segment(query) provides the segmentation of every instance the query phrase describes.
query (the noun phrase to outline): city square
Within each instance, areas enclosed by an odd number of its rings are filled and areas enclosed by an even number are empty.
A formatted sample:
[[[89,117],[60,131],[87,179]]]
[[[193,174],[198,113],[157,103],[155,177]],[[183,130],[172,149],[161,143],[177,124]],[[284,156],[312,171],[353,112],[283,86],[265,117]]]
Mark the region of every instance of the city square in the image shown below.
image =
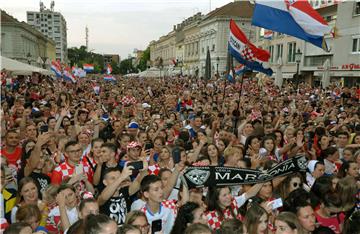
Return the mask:
[[[135,1],[30,1],[6,1],[1,8],[1,114],[1,159],[0,232],[6,234],[80,233],[139,234],[360,234],[360,2],[336,0],[253,0],[249,1],[221,0],[178,1],[174,0]]]

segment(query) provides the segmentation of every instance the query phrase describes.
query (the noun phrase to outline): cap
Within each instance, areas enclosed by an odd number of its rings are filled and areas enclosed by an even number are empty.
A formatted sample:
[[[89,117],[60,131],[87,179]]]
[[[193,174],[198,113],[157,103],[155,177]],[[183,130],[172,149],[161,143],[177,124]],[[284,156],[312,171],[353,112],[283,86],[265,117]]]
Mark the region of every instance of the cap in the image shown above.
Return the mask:
[[[134,148],[138,147],[141,148],[142,147],[140,143],[135,141],[130,142],[127,146],[127,148],[128,150]]]
[[[135,129],[139,128],[139,124],[136,122],[130,122],[128,126],[129,129]]]

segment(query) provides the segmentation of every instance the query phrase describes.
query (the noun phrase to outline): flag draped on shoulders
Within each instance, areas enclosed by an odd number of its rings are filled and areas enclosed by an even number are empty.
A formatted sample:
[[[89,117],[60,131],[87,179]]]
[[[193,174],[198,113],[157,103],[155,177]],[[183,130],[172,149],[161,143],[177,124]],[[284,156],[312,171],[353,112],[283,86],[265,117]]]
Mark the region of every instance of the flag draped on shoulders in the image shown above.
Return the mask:
[[[308,1],[302,0],[280,0],[276,1],[262,0],[256,0],[253,14],[252,23],[253,25],[275,31],[296,37],[308,42],[318,47],[328,50],[324,37],[326,34],[330,34],[332,29],[317,11],[312,8]]]
[[[245,35],[232,19],[230,21],[230,34],[228,44],[228,49],[230,54],[240,63],[244,65],[249,69],[261,72],[271,76],[273,72],[271,68],[264,68],[263,63],[269,61],[270,55],[268,51],[262,49],[257,47],[251,43]]]

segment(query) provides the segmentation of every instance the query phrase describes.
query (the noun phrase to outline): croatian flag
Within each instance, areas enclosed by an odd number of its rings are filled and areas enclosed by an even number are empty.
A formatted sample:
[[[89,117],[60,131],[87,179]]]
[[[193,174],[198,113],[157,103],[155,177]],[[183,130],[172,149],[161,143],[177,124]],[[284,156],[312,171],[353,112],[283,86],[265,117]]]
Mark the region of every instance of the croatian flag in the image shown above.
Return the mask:
[[[235,66],[234,70],[236,75],[240,75],[244,73],[246,71],[247,71],[246,67],[242,64],[237,65],[239,66]]]
[[[71,81],[72,83],[76,83],[76,78],[74,76],[70,71],[70,69],[65,69],[63,73],[63,79],[67,81]]]
[[[93,82],[92,86],[95,94],[98,95],[99,95],[100,91],[100,86],[98,84],[94,84]]]
[[[51,65],[51,69],[55,74],[57,78],[58,76],[58,78],[62,76],[61,70],[58,64],[59,63],[57,63],[54,61],[52,61]]]
[[[230,54],[240,63],[252,70],[258,71],[264,73],[269,76],[271,76],[273,72],[270,68],[264,68],[262,63],[269,61],[270,55],[268,51],[258,48],[249,41],[245,35],[232,19],[230,21],[230,34],[228,44],[228,49]]]
[[[84,63],[83,68],[86,72],[90,72],[94,71],[94,66],[91,64],[85,64]]]
[[[253,25],[286,34],[299,38],[323,49],[328,50],[327,46],[324,39],[324,35],[331,33],[331,29],[321,15],[312,8],[308,1],[302,0],[280,0],[276,1],[262,0],[256,0],[253,14],[252,23]]]
[[[269,30],[265,30],[264,35],[264,39],[266,39],[271,40],[273,36],[273,31]]]
[[[113,76],[109,75],[105,75],[107,76],[104,76],[104,81],[116,81],[116,80]]]
[[[108,64],[107,67],[107,74],[111,74],[112,72],[112,68],[110,64]]]

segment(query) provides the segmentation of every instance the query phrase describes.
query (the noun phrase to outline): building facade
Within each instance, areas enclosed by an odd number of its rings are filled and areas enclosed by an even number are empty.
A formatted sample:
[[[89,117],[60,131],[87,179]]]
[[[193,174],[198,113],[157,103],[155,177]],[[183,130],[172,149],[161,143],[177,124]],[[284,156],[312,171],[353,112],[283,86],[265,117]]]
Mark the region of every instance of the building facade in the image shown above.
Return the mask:
[[[56,59],[57,59],[64,63],[68,63],[67,44],[67,30],[66,21],[62,14],[54,11],[54,5],[53,1],[50,9],[46,9],[40,1],[40,11],[27,11],[27,23],[35,27],[39,31],[48,37],[53,39],[56,44]]]
[[[37,66],[42,66],[46,64],[39,64],[38,62],[39,56],[44,62],[48,59],[55,59],[55,44],[54,40],[50,39],[26,23],[24,22],[20,22],[12,16],[8,15],[5,11],[1,11],[1,55],[5,57],[17,60],[21,62],[26,63]]]
[[[120,61],[120,56],[117,54],[105,54],[103,55],[104,59],[104,63],[107,64],[111,64],[113,62],[117,64],[118,65],[119,65],[121,60]]]

